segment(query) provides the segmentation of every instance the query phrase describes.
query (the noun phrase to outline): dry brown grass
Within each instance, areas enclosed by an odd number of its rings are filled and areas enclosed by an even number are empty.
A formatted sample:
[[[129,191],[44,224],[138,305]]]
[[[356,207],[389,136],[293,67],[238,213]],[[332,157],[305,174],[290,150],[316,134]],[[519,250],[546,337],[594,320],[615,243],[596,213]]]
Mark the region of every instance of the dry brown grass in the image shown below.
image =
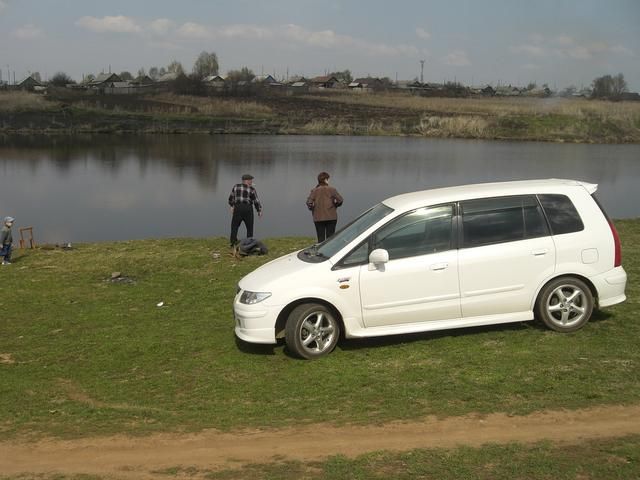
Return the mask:
[[[297,125],[293,127],[284,129],[283,133],[290,133],[314,135],[364,135],[373,136],[396,135],[403,135],[402,127],[398,122],[386,123],[376,120],[372,120],[365,124],[356,123],[352,123],[342,120],[336,121],[332,119],[314,119],[303,125]]]
[[[262,105],[252,101],[247,101],[231,99],[224,99],[209,97],[198,97],[194,96],[178,95],[166,93],[152,97],[154,101],[165,103],[169,109],[173,106],[177,106],[177,111],[170,113],[184,113],[184,107],[191,109],[196,109],[199,113],[207,115],[231,117],[252,118],[260,118],[272,116],[272,111],[268,106]]]
[[[455,98],[423,97],[401,93],[384,93],[368,95],[355,94],[346,92],[340,95],[320,96],[316,98],[328,101],[379,107],[406,109],[432,113],[484,116],[529,115],[557,114],[578,117],[593,115],[606,119],[623,120],[640,118],[640,102],[613,102],[583,99],[547,98],[522,98],[518,97],[500,98],[496,97],[480,98]]]
[[[487,135],[489,124],[485,118],[478,116],[457,116],[453,117],[449,116],[445,117],[437,116],[424,116],[420,121],[418,129],[421,134],[427,136],[444,137],[483,138]]]
[[[0,111],[8,112],[26,110],[47,110],[56,107],[58,103],[49,101],[43,95],[22,91],[10,91],[4,92],[0,91]]]

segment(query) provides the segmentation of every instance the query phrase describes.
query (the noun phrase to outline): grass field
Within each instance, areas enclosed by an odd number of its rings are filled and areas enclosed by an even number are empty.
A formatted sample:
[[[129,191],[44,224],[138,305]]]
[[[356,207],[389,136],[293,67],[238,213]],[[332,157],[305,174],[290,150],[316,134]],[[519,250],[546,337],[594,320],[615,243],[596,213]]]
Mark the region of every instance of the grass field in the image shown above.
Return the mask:
[[[0,92],[0,133],[66,133],[93,132],[232,133],[411,136],[591,143],[640,143],[640,102],[615,102],[580,99],[548,98],[448,98],[424,97],[403,93],[380,93],[364,95],[340,91],[321,94],[298,95],[266,94],[242,97],[199,97],[169,94],[131,95],[95,95],[58,89],[45,96],[20,92]]]
[[[156,472],[167,479],[180,474],[190,477],[201,475],[210,480],[295,480],[299,479],[316,480],[405,480],[422,479],[445,480],[528,480],[537,479],[574,480],[579,479],[626,480],[638,478],[640,474],[640,437],[633,436],[620,439],[584,442],[579,445],[557,445],[546,442],[530,445],[490,445],[480,448],[465,447],[456,449],[415,450],[407,452],[376,452],[352,459],[341,456],[335,456],[325,461],[303,462],[280,462],[265,464],[256,464],[220,472],[209,472],[187,467],[178,467]]]
[[[421,97],[402,94],[384,94],[366,95],[346,93],[335,95],[315,96],[319,100],[350,105],[365,106],[375,109],[386,108],[417,112],[420,117],[417,133],[426,136],[496,139],[494,138],[590,142],[640,141],[640,102],[613,102],[583,99],[510,97],[464,98]],[[396,127],[392,124],[386,129],[390,135]]]
[[[13,265],[0,269],[2,285],[0,331],[0,429],[5,438],[18,435],[76,437],[118,433],[135,435],[161,431],[195,431],[208,428],[272,427],[322,422],[367,424],[432,415],[443,416],[496,412],[519,414],[550,408],[577,408],[605,404],[633,404],[640,400],[640,351],[637,347],[640,258],[640,221],[617,221],[624,248],[623,261],[629,275],[626,303],[599,313],[582,331],[564,336],[530,323],[364,340],[344,340],[329,357],[312,362],[293,359],[283,346],[254,346],[235,341],[231,305],[238,279],[265,261],[311,243],[306,239],[283,238],[270,240],[271,255],[237,260],[227,254],[225,239],[152,240],[78,245],[71,251],[39,249],[19,252]],[[113,271],[120,273],[131,282],[110,282]]]
[[[6,92],[0,91],[0,112],[13,112],[27,110],[48,110],[58,108],[59,106],[58,102],[48,100],[43,96],[21,91],[11,92]]]

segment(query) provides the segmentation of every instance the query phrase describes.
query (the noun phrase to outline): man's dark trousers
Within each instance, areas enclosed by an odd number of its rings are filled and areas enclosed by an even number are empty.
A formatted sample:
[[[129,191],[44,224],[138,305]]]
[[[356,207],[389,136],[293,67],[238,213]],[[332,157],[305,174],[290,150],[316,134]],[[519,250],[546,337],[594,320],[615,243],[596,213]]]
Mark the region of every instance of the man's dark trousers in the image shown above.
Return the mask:
[[[238,229],[241,223],[244,221],[247,232],[247,238],[253,237],[253,225],[254,221],[253,210],[253,206],[248,203],[237,203],[235,205],[232,217],[231,226],[230,244],[234,245],[238,242],[237,237]]]

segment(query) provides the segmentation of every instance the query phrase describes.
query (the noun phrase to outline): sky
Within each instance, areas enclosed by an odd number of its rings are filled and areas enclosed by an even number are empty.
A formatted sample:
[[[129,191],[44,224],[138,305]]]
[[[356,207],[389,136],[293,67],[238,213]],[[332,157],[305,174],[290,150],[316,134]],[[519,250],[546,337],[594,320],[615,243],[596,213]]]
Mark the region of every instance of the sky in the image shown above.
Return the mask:
[[[589,86],[595,77],[623,73],[631,91],[640,91],[640,0],[511,0],[349,0],[266,0],[126,0],[0,0],[0,68],[3,80],[19,81],[36,71],[44,81],[62,70],[78,82],[87,74],[129,71],[135,76],[140,68],[165,67],[175,59],[189,72],[201,51],[217,53],[221,74],[247,66],[257,74],[270,74],[284,80],[296,75],[312,77],[349,69],[354,77],[389,77],[392,81],[422,79],[426,82],[458,81],[466,85],[548,85],[554,89]]]

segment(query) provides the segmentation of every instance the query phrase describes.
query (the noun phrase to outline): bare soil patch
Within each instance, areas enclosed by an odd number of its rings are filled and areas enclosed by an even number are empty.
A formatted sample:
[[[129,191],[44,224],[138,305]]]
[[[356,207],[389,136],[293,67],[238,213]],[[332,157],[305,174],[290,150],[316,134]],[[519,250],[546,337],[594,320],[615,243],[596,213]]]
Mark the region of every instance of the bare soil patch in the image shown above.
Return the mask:
[[[92,474],[118,479],[149,479],[158,477],[158,471],[178,467],[194,467],[200,472],[240,466],[250,462],[266,463],[276,460],[318,460],[332,455],[341,454],[353,457],[367,452],[383,450],[404,451],[419,448],[451,448],[463,445],[478,446],[488,443],[531,443],[543,440],[573,444],[586,440],[618,437],[640,433],[640,405],[628,406],[609,406],[573,411],[543,411],[524,416],[511,416],[499,413],[484,416],[476,415],[440,419],[432,417],[413,422],[395,422],[377,426],[345,426],[310,425],[297,428],[227,432],[207,431],[195,434],[163,434],[140,438],[121,436],[70,440],[46,439],[35,442],[0,442],[0,470],[4,475],[45,474]]]

